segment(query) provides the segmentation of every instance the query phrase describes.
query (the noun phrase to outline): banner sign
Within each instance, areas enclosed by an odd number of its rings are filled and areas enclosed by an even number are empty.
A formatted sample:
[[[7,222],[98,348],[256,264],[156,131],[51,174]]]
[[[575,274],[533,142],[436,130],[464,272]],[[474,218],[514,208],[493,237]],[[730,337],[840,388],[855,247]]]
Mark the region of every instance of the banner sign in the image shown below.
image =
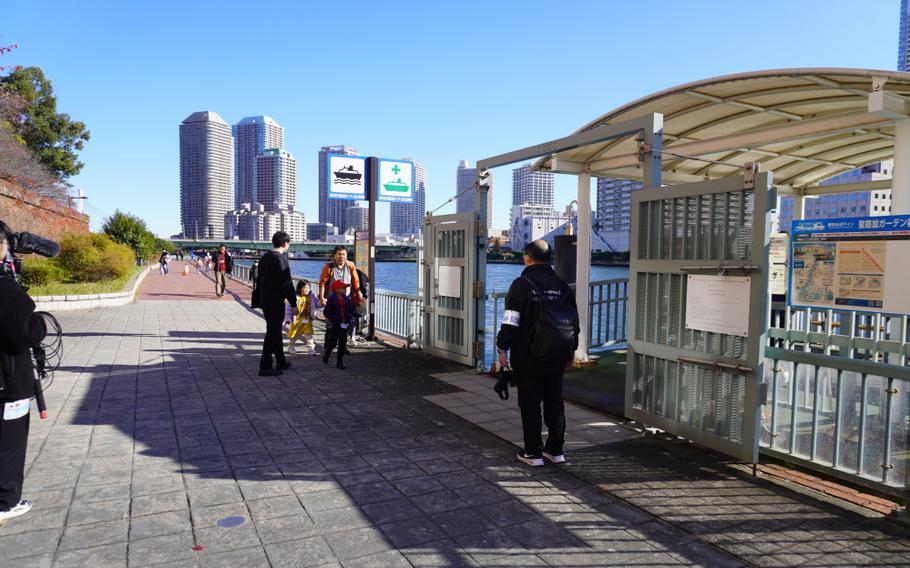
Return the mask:
[[[413,162],[401,160],[391,160],[380,158],[378,161],[379,169],[378,192],[377,201],[411,203],[413,198],[414,169]]]
[[[327,154],[328,199],[367,200],[366,190],[368,181],[366,174],[366,158],[339,154]]]
[[[791,246],[788,302],[794,306],[845,309],[903,314],[910,314],[910,295],[906,291],[910,270],[910,215],[793,221],[791,225]]]

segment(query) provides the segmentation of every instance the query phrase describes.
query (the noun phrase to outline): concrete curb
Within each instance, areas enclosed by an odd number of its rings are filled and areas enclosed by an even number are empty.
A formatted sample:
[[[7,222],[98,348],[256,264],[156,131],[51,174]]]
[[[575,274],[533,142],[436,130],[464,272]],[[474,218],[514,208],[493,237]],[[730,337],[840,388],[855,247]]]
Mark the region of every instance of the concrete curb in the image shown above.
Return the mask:
[[[32,298],[36,305],[36,311],[50,311],[55,312],[120,306],[132,303],[141,283],[151,270],[157,269],[157,264],[151,265],[134,277],[131,288],[127,291],[103,294],[69,295],[40,296]]]

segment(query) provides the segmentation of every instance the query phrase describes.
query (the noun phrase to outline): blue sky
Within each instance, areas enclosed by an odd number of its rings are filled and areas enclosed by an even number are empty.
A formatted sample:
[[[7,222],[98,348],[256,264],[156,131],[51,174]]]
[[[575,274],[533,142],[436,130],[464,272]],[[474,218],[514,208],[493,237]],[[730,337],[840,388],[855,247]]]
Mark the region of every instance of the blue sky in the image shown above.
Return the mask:
[[[427,166],[428,210],[453,196],[457,161],[478,159],[564,135],[625,102],[677,84],[728,73],[785,67],[820,66],[896,69],[899,0],[731,2],[727,1],[523,2],[158,2],[9,2],[1,9],[0,44],[20,43],[21,48],[0,61],[4,65],[40,66],[55,85],[59,109],[86,123],[93,136],[80,156],[87,166],[71,181],[86,192],[94,228],[116,209],[137,213],[162,237],[179,232],[178,123],[194,111],[213,110],[231,124],[248,115],[269,114],[286,129],[286,146],[298,161],[298,209],[317,218],[317,151],[322,145],[347,144],[365,154],[389,157],[414,156]],[[506,228],[511,194],[511,169],[503,168],[494,172],[494,227]],[[556,202],[561,208],[575,196],[574,178],[558,176]],[[387,208],[382,208],[378,229],[388,227]]]

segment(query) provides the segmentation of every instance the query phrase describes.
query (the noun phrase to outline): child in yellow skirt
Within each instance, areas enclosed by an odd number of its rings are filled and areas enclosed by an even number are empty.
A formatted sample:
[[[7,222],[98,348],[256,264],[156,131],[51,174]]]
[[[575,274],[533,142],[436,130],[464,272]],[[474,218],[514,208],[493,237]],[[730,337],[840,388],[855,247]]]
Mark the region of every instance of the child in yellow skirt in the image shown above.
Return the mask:
[[[301,338],[308,350],[308,354],[312,356],[317,355],[313,338],[314,329],[313,323],[318,301],[312,292],[310,282],[304,279],[299,281],[296,288],[298,314],[295,319],[290,305],[286,307],[286,322],[291,322],[287,334],[289,341],[288,353],[296,353],[295,342]]]

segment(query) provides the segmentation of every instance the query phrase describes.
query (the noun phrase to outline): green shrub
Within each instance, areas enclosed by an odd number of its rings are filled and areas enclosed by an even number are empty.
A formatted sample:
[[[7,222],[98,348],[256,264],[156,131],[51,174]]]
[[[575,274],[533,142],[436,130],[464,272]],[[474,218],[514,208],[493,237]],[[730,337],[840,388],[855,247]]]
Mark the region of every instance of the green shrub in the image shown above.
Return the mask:
[[[30,258],[25,260],[23,271],[20,278],[21,283],[26,286],[44,286],[56,282],[62,282],[66,277],[64,270],[57,265],[52,259],[34,259]]]
[[[77,282],[95,282],[103,280],[120,278],[130,273],[135,265],[135,257],[133,251],[128,246],[116,243],[105,234],[84,234],[68,235],[60,241],[61,251],[56,263],[64,269],[71,280]]]

